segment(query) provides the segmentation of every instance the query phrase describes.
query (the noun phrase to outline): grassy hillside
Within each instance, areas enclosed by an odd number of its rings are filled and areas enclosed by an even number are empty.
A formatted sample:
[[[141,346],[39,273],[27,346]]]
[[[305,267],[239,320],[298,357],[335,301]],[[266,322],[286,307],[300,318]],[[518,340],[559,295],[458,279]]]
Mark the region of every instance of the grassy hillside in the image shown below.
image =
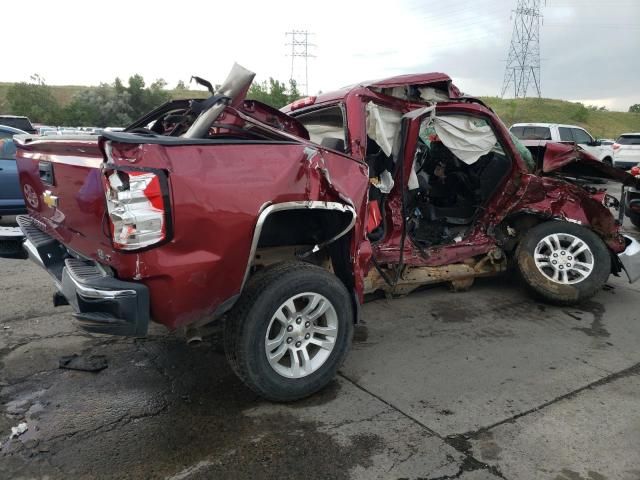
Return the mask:
[[[561,100],[532,98],[526,99],[503,99],[496,97],[482,97],[482,99],[495,110],[507,126],[520,122],[542,122],[576,124],[585,128],[598,138],[615,138],[620,134],[626,132],[640,132],[640,114],[591,110],[580,104]],[[69,103],[73,95],[89,87],[68,85],[70,86],[52,86],[54,95],[60,104],[64,106]],[[208,92],[200,91],[174,91],[170,92],[174,98],[183,97],[206,97]],[[0,83],[0,106],[2,106],[7,90],[11,83]]]
[[[581,126],[598,138],[616,138],[619,134],[627,132],[640,132],[640,114],[632,113],[591,110],[580,104],[561,100],[529,98],[525,99],[503,99],[495,97],[482,97],[482,100],[492,107],[508,127],[513,123],[526,122],[540,122],[572,124]]]

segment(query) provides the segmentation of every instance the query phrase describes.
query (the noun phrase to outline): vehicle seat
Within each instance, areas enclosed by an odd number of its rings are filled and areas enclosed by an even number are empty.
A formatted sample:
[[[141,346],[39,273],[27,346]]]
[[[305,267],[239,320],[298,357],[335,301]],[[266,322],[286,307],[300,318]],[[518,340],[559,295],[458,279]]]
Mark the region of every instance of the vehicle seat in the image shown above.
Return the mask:
[[[479,201],[483,204],[485,203],[511,170],[512,162],[510,157],[502,154],[490,154],[489,158],[487,158],[484,166],[479,175],[479,188],[478,193]]]

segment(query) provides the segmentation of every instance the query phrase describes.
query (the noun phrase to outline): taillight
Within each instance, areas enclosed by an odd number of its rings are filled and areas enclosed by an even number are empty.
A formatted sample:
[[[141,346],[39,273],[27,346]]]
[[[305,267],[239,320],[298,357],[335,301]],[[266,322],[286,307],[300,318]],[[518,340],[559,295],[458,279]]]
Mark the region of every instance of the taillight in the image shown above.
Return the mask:
[[[620,144],[616,143],[615,142],[612,146],[613,150],[618,150],[621,146]]]
[[[165,205],[165,196],[162,189],[166,187],[166,178],[163,171],[148,171],[124,169],[106,169],[104,178],[106,202],[112,241],[115,248],[125,250],[136,250],[160,243],[168,239],[168,205]]]
[[[636,176],[640,175],[640,166],[636,166],[638,165],[634,166],[630,169],[630,174],[634,176]]]

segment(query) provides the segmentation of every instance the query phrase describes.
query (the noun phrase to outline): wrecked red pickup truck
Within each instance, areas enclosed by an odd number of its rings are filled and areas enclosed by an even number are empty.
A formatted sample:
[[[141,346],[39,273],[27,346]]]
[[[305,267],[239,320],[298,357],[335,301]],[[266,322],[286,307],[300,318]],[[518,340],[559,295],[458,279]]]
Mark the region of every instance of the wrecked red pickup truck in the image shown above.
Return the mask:
[[[449,281],[454,289],[468,288],[476,277],[498,274],[513,265],[533,292],[549,301],[569,304],[593,296],[610,276],[625,270],[631,282],[640,276],[640,244],[620,234],[618,223],[607,207],[622,205],[604,192],[564,180],[562,168],[595,168],[599,175],[636,185],[634,177],[607,168],[573,145],[550,145],[531,154],[514,140],[498,117],[478,99],[463,96],[444,73],[415,74],[374,81],[297,101],[280,111],[244,98],[254,75],[236,65],[225,83],[206,100],[180,100],[165,104],[121,132],[105,132],[101,137],[20,137],[16,159],[29,215],[18,217],[29,256],[51,274],[57,289],[54,304],[72,304],[80,326],[91,332],[143,336],[151,319],[172,329],[195,328],[224,317],[225,349],[232,368],[251,389],[272,400],[285,401],[303,398],[330,382],[347,353],[365,294],[379,290],[400,295],[426,284]]]

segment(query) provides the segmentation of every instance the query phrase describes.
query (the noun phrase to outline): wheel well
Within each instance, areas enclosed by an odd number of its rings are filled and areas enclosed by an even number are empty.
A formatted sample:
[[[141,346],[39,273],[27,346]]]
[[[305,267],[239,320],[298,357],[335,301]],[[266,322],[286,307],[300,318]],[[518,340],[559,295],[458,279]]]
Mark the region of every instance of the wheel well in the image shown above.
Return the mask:
[[[354,310],[354,324],[358,321],[360,308],[354,289],[354,280],[350,254],[352,227],[355,220],[355,213],[351,210],[331,210],[319,209],[297,209],[276,211],[267,216],[262,226],[252,260],[252,270],[255,271],[274,264],[294,260],[300,260],[317,265],[331,272],[339,278],[351,294]],[[314,246],[322,247],[315,251]]]
[[[299,245],[308,245],[313,246],[322,244],[331,240],[343,233],[349,227],[353,220],[353,213],[349,211],[342,211],[319,209],[294,209],[276,211],[268,215],[263,224],[258,242],[258,248],[290,246]]]
[[[256,247],[252,252],[249,268],[254,271],[276,263],[293,260],[304,261],[315,264],[333,272],[350,288],[353,282],[346,281],[347,277],[352,278],[349,251],[350,230],[355,220],[355,212],[351,209],[296,208],[279,210],[269,213],[259,224],[260,229],[256,231],[258,238],[254,240]]]
[[[496,230],[496,238],[502,245],[505,252],[510,253],[514,251],[524,233],[535,226],[545,221],[550,220],[550,218],[530,212],[522,212],[504,219]]]
[[[517,214],[504,220],[496,230],[496,238],[502,243],[504,251],[508,253],[513,253],[521,239],[522,235],[535,226],[544,222],[554,220],[552,218],[533,213],[527,212]],[[611,269],[613,274],[617,274],[622,270],[622,266],[618,256],[608,249],[611,257]]]

